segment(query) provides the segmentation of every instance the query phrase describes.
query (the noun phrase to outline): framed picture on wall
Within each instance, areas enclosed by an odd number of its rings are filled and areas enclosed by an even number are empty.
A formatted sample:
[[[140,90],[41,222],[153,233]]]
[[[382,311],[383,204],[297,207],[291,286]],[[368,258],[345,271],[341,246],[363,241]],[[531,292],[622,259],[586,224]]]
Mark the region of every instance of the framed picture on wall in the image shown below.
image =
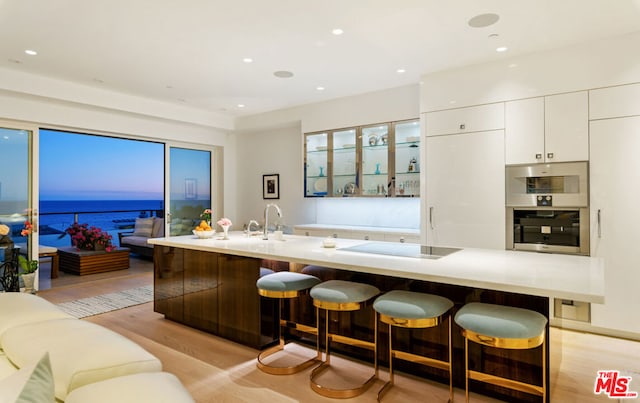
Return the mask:
[[[279,199],[279,174],[269,174],[267,175],[263,175],[263,199]]]

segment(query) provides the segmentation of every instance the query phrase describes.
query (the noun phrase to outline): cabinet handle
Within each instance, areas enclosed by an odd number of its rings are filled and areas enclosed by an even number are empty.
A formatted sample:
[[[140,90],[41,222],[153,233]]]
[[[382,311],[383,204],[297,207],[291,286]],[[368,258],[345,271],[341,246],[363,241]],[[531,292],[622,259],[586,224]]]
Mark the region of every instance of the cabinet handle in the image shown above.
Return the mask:
[[[601,209],[598,209],[597,212],[597,230],[598,238],[601,238]]]
[[[338,237],[337,233],[334,233],[333,236],[333,238],[338,238]]]
[[[550,159],[554,158],[554,153],[547,153],[547,158],[551,158]]]
[[[466,126],[465,124],[460,124],[459,127],[460,130],[465,130]]]
[[[364,238],[364,240],[369,240],[369,235],[365,235]]]
[[[433,219],[433,211],[434,207],[432,206],[430,207],[429,208],[429,218],[430,226],[431,230],[434,230]]]
[[[400,239],[400,243],[405,243],[405,238],[401,236]]]
[[[307,231],[305,231],[305,236],[309,236],[309,232]]]
[[[542,159],[542,153],[536,153],[535,158],[539,160]]]

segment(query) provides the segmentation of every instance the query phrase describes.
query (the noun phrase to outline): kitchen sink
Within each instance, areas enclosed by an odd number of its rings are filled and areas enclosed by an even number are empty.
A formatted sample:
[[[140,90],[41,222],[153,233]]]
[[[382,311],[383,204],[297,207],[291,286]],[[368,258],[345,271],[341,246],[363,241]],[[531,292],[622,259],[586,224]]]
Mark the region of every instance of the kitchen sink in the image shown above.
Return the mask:
[[[430,246],[422,246],[418,244],[395,243],[385,242],[370,242],[349,247],[339,248],[339,250],[363,253],[387,255],[403,257],[434,259],[438,259],[461,250],[457,248],[438,247]]]

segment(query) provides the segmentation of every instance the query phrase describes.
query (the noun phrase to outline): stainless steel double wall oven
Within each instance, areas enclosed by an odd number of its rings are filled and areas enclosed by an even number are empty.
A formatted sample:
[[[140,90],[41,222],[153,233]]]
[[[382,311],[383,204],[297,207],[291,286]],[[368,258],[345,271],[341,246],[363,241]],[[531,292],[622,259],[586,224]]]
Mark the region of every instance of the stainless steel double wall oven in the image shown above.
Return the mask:
[[[589,221],[588,162],[570,162],[506,166],[506,230],[507,234],[506,249],[559,253],[589,255]]]

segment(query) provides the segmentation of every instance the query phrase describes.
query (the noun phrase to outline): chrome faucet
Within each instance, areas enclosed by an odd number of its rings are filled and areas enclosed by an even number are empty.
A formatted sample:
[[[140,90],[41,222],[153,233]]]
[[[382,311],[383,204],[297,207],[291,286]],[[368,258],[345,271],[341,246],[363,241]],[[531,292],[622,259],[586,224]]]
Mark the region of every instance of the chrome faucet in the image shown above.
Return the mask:
[[[282,212],[279,206],[273,203],[269,203],[265,208],[264,213],[264,221],[265,219],[264,225],[263,240],[268,240],[268,214],[270,207],[274,207],[275,208],[278,215],[278,217],[282,217]]]
[[[251,219],[253,220],[250,220],[246,228],[246,232],[249,237],[252,235],[252,230],[251,232],[252,225],[256,225],[255,226],[259,231],[259,223],[255,220]]]

